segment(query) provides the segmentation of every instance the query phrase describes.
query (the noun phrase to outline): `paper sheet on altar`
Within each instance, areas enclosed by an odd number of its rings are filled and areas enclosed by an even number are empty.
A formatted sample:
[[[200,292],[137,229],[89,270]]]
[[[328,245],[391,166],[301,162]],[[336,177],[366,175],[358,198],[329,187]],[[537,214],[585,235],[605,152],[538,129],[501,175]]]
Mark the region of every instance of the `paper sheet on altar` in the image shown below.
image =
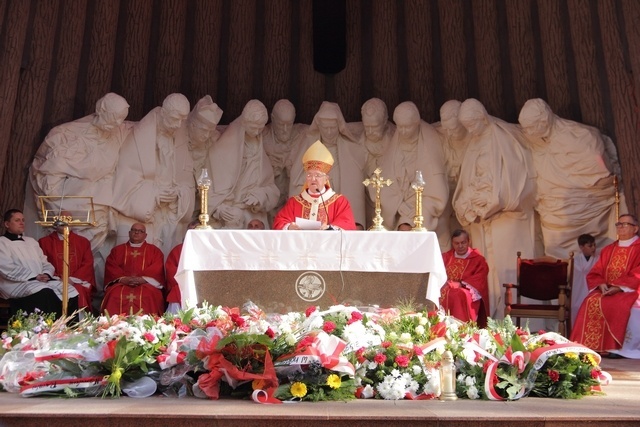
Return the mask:
[[[298,217],[296,217],[295,223],[303,230],[320,230],[322,225],[323,224],[319,221],[315,220],[310,220]]]

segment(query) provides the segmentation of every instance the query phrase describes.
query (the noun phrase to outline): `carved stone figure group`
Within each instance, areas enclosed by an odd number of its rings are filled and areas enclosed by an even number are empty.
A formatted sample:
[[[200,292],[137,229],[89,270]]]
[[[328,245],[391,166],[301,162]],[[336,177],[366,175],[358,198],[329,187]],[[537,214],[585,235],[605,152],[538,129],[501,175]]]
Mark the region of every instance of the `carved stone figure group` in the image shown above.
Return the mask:
[[[112,247],[126,241],[133,223],[146,226],[147,241],[161,248],[165,256],[181,241],[189,223],[198,216],[196,180],[205,166],[212,179],[207,208],[214,228],[245,229],[256,219],[270,229],[275,214],[289,197],[297,195],[306,179],[301,157],[314,142],[321,141],[335,161],[328,176],[332,189],[349,199],[358,229],[371,227],[377,190],[362,184],[378,167],[393,184],[380,190],[382,223],[388,230],[412,230],[416,203],[412,182],[419,170],[425,182],[422,198],[423,226],[437,233],[443,253],[450,248],[451,231],[461,227],[468,230],[472,244],[485,256],[490,267],[490,299],[494,314],[501,308],[499,284],[515,280],[515,253],[520,250],[524,258],[545,254],[563,258],[572,249],[578,235],[589,233],[603,246],[615,238],[614,171],[620,171],[613,143],[594,128],[557,117],[542,99],[530,99],[522,108],[517,125],[489,115],[479,100],[447,101],[440,110],[441,121],[432,125],[423,120],[416,105],[407,101],[396,106],[391,117],[384,101],[373,97],[362,105],[360,122],[347,122],[337,103],[323,102],[310,125],[295,123],[296,109],[288,100],[277,101],[269,114],[263,102],[251,99],[238,117],[225,127],[217,126],[223,113],[208,95],[198,101],[192,111],[188,99],[180,94],[172,94],[138,122],[127,122],[128,104],[124,98],[110,92],[97,102],[95,114],[54,128],[40,147],[30,168],[30,196],[67,194],[93,197],[98,227],[74,230],[90,240],[97,264],[105,259]]]

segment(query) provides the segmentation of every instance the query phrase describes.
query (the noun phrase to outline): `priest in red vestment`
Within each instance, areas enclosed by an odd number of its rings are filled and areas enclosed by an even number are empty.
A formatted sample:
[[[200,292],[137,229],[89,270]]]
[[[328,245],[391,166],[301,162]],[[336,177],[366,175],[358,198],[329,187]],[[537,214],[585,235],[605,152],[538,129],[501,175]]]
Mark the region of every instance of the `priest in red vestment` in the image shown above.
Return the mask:
[[[92,298],[96,286],[95,282],[94,259],[91,249],[91,244],[88,239],[69,230],[69,256],[68,260],[69,264],[69,284],[73,285],[78,292],[78,309],[85,308],[88,312],[92,312]],[[61,226],[48,235],[39,239],[38,243],[48,260],[55,267],[55,275],[62,278],[64,261],[63,258],[63,231]]]
[[[306,173],[305,185],[300,195],[289,198],[283,207],[275,216],[272,228],[276,230],[297,230],[302,228],[295,218],[300,218],[319,222],[318,229],[333,229],[352,230],[356,229],[354,217],[350,204],[346,197],[333,191],[329,183],[328,174],[334,162],[330,152],[320,141],[317,141],[307,149],[302,159],[303,166]]]
[[[638,298],[640,279],[640,239],[637,234],[639,229],[637,219],[631,215],[625,214],[620,216],[616,225],[619,240],[603,248],[600,257],[587,276],[587,285],[590,293],[580,306],[570,340],[578,342],[598,352],[608,352],[617,350],[622,348],[624,342],[631,310]]]
[[[447,274],[447,281],[441,289],[440,304],[447,313],[463,321],[474,321],[481,327],[486,327],[487,317],[490,312],[488,289],[488,275],[489,269],[485,259],[478,250],[469,247],[469,236],[466,231],[459,229],[452,233],[452,249],[442,254]]]
[[[107,258],[105,268],[105,294],[101,309],[111,315],[136,313],[153,314],[160,315],[164,313],[164,304],[163,289],[165,284],[164,259],[162,251],[156,246],[146,242],[146,229],[143,223],[134,223],[129,232],[129,241],[113,248]]]

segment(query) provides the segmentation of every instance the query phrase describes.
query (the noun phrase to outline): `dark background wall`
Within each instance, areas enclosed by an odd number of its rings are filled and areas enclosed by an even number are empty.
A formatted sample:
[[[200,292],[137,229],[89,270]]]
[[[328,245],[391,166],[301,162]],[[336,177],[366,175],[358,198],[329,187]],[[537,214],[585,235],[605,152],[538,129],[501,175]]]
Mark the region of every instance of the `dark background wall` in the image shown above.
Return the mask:
[[[636,145],[640,84],[640,1],[631,0],[317,0],[296,0],[0,0],[0,169],[2,210],[22,205],[28,166],[43,138],[52,127],[93,112],[95,101],[110,90],[123,95],[131,105],[129,120],[138,120],[172,92],[183,92],[193,103],[208,93],[224,111],[221,125],[234,120],[250,98],[260,99],[270,109],[279,98],[289,98],[298,108],[298,121],[309,123],[323,99],[339,103],[348,121],[359,121],[361,103],[374,96],[385,100],[391,112],[400,101],[415,101],[425,121],[437,122],[439,107],[448,99],[478,98],[491,114],[515,123],[523,102],[534,97],[544,98],[559,116],[596,126],[613,139],[618,149],[629,208],[634,213],[640,196],[640,148]],[[326,46],[330,35],[344,31],[344,45]],[[346,66],[334,74],[314,70],[314,53],[318,70]],[[321,48],[329,59],[317,64]],[[344,59],[331,56],[344,50]]]

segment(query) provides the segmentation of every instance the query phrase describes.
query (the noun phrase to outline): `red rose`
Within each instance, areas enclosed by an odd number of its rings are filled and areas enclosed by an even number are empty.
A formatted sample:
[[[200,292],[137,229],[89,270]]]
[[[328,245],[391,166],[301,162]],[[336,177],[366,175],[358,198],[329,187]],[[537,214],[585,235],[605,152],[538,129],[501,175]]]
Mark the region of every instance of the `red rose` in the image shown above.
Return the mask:
[[[383,364],[386,360],[387,358],[385,354],[381,353],[377,353],[374,357],[373,361],[379,364]]]
[[[145,340],[149,342],[153,342],[155,338],[155,336],[150,332],[146,332],[143,336]]]
[[[384,348],[388,348],[393,344],[389,341],[385,341],[381,343],[381,346]]]
[[[351,324],[356,322],[362,320],[363,316],[362,313],[361,313],[357,311],[353,311],[351,314],[351,318],[347,321],[347,324]]]
[[[275,333],[270,327],[265,331],[265,335],[272,339],[275,337]]]
[[[406,368],[409,364],[410,360],[408,356],[404,355],[399,355],[395,357],[395,362],[399,367]]]
[[[316,306],[310,306],[305,310],[305,314],[307,318],[308,317],[314,312],[318,309],[317,308]]]
[[[323,331],[327,333],[331,333],[336,329],[336,325],[334,322],[330,321],[325,321],[323,325]]]
[[[593,369],[591,372],[591,378],[595,379],[599,379],[600,377],[600,371],[597,369]]]
[[[559,381],[560,375],[558,371],[552,370],[548,370],[548,375],[551,380],[551,381],[555,382]]]

